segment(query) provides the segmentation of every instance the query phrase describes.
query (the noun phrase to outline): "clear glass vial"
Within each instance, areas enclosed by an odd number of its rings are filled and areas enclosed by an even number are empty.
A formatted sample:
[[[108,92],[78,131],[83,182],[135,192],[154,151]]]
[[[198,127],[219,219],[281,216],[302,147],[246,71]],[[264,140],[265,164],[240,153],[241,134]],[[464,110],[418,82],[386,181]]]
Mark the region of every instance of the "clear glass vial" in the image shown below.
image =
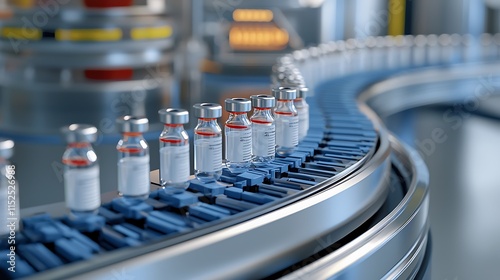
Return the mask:
[[[0,191],[0,222],[4,225],[0,227],[0,236],[9,233],[12,229],[17,230],[20,222],[18,218],[20,217],[19,208],[19,190],[17,189],[17,185],[15,177],[15,166],[10,164],[9,159],[12,157],[14,148],[14,142],[8,139],[0,138]],[[10,225],[9,221],[13,221],[16,226],[12,228]]]
[[[98,131],[96,127],[84,124],[73,124],[67,127],[63,127],[61,131],[67,143],[66,151],[64,153],[62,159],[64,166],[64,176],[65,196],[66,206],[71,210],[70,218],[77,218],[86,216],[96,214],[101,203],[100,192],[100,186],[99,167],[96,154],[91,144],[96,141]]]
[[[160,143],[160,182],[163,187],[173,187],[181,189],[187,188],[190,174],[190,161],[189,138],[187,133],[184,128],[184,124],[189,123],[189,111],[182,109],[176,109],[170,108],[158,110],[160,121],[165,125],[159,139]]]
[[[276,130],[275,121],[271,111],[275,106],[276,102],[274,97],[269,95],[253,95],[251,98],[253,109],[253,114],[250,119],[252,126],[252,161],[255,166],[264,165],[270,162],[275,158],[276,147]]]
[[[296,98],[297,94],[297,90],[293,88],[281,87],[272,90],[276,100],[276,106],[273,111],[275,117],[276,133],[276,153],[280,156],[285,157],[293,153],[298,145],[298,131],[299,120],[298,113],[293,102]]]
[[[309,128],[309,106],[305,100],[307,96],[308,92],[308,88],[307,87],[299,86],[297,90],[297,97],[294,101],[294,106],[295,106],[298,113],[299,121],[299,141],[302,141],[307,135]]]
[[[250,99],[242,98],[231,98],[225,100],[225,108],[228,113],[229,111],[229,117],[225,124],[225,151],[226,165],[230,172],[236,174],[242,173],[248,170],[251,166],[252,152],[252,125],[246,114],[251,110],[251,103]]]
[[[147,118],[143,117],[124,116],[117,119],[116,122],[118,130],[122,135],[122,139],[118,143],[116,147],[118,154],[118,191],[124,198],[130,201],[144,200],[148,197],[150,189],[150,161],[149,148],[147,143],[142,134],[148,131],[149,127],[149,122]]]
[[[213,103],[200,103],[194,105],[194,114],[198,119],[198,123],[194,130],[194,163],[195,175],[197,179],[203,182],[212,182],[218,180],[222,173],[222,131],[216,120],[222,116],[222,109],[221,105]]]

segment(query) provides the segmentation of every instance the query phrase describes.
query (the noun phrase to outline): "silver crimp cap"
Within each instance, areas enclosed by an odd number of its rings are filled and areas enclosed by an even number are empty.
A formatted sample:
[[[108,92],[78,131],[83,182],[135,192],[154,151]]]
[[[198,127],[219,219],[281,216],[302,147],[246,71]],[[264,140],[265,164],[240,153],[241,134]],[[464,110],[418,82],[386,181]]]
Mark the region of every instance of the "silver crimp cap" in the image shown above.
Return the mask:
[[[297,91],[295,88],[285,87],[281,87],[273,89],[273,94],[277,100],[293,100],[297,98]]]
[[[222,115],[222,109],[221,105],[214,103],[199,103],[194,105],[193,105],[195,117],[200,118],[220,118]]]
[[[159,117],[161,122],[165,124],[185,124],[189,122],[189,113],[187,110],[174,108],[169,108],[167,109],[162,109],[158,111]]]
[[[225,107],[226,111],[231,112],[248,112],[250,111],[252,106],[251,103],[250,99],[244,98],[230,98],[225,100]]]
[[[13,155],[14,143],[12,140],[3,138],[0,138],[0,158],[4,159],[8,159]]]
[[[117,118],[116,123],[118,131],[122,133],[135,132],[143,133],[144,132],[148,131],[149,127],[149,123],[148,119],[144,117],[124,116],[125,117],[121,117]]]
[[[91,125],[85,124],[73,124],[62,128],[61,131],[67,143],[82,142],[87,142],[91,143],[96,141],[98,131],[96,127]]]
[[[298,87],[297,94],[297,98],[306,98],[308,94],[309,89],[306,87],[300,87],[299,89]]]
[[[255,108],[274,108],[276,102],[274,97],[269,95],[253,95],[251,96],[252,106]]]

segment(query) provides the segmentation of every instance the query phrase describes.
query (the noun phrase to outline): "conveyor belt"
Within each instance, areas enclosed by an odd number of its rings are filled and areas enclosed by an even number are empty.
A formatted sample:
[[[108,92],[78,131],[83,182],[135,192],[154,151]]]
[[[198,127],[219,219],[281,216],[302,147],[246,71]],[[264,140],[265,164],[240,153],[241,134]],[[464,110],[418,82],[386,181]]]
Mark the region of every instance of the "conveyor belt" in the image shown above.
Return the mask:
[[[19,264],[17,276],[36,274],[72,263],[91,259],[123,247],[134,247],[158,241],[189,234],[193,235],[202,229],[207,230],[225,221],[242,221],[312,195],[355,171],[375,153],[378,142],[378,135],[369,119],[358,110],[353,97],[356,88],[337,88],[342,94],[319,94],[309,102],[320,104],[311,116],[311,129],[295,153],[285,158],[278,158],[268,166],[255,169],[234,177],[228,172],[224,172],[221,181],[225,184],[202,184],[195,180],[192,181],[188,191],[183,193],[170,193],[163,190],[154,190],[145,204],[131,207],[116,199],[102,206],[98,214],[105,219],[105,226],[98,230],[98,222],[83,226],[76,230],[79,226],[73,225],[63,218],[53,218],[47,215],[39,215],[23,219],[24,230],[15,236],[20,244],[17,259]],[[367,77],[365,83],[371,83],[375,77]],[[365,220],[361,220],[350,228],[356,227]],[[62,276],[57,274],[46,274],[49,279],[53,275]],[[1,256],[6,256],[8,252],[2,252]],[[359,84],[358,91],[365,84]],[[338,83],[340,87],[348,83]],[[355,122],[356,130],[351,129]],[[330,112],[329,108],[336,108]]]

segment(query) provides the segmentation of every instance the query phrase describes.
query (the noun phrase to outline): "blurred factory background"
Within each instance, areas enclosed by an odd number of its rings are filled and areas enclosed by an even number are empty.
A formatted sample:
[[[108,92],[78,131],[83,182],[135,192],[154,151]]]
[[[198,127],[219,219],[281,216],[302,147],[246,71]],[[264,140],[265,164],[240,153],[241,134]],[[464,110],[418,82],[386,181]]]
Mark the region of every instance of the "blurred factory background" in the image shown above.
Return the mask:
[[[13,161],[17,166],[22,208],[37,207],[64,200],[61,159],[64,148],[59,129],[74,122],[94,124],[101,132],[96,148],[101,168],[101,192],[116,191],[116,144],[119,138],[113,121],[121,115],[146,115],[151,123],[150,132],[145,135],[152,151],[158,150],[158,136],[162,127],[156,114],[159,109],[167,107],[190,108],[196,102],[221,102],[228,97],[245,97],[259,93],[270,93],[270,75],[277,58],[289,53],[333,41],[353,39],[373,39],[379,36],[424,35],[437,34],[430,40],[449,40],[451,45],[457,36],[437,37],[442,34],[465,34],[498,45],[500,37],[482,35],[500,33],[500,1],[488,0],[191,0],[2,0],[0,6],[0,136],[13,139],[16,145]],[[430,212],[433,241],[432,279],[469,279],[479,275],[498,276],[500,272],[498,265],[500,258],[500,224],[494,215],[500,211],[496,198],[500,198],[499,141],[500,99],[492,97],[480,105],[479,114],[467,112],[458,129],[451,128],[443,113],[460,103],[430,105],[381,116],[390,130],[421,152],[430,170],[431,199]],[[425,139],[432,137],[435,127],[444,127],[449,141],[433,148],[429,155],[425,156]],[[430,85],[401,91],[432,92],[439,94],[472,89],[456,87],[452,81],[437,86]],[[151,153],[151,170],[159,169],[158,153]],[[307,69],[312,76],[320,69]],[[498,76],[497,72],[488,75]]]

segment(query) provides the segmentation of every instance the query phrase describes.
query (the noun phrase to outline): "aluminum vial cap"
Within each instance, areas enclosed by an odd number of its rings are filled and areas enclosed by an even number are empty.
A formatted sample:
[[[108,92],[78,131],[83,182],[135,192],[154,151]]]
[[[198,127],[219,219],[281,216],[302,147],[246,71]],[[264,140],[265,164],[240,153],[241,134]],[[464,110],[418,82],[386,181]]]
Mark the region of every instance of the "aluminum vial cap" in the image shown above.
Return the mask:
[[[225,107],[226,111],[231,112],[248,112],[250,111],[252,106],[251,103],[250,99],[244,98],[230,98],[225,100]]]
[[[183,109],[171,108],[167,108],[169,109],[162,109],[158,111],[159,117],[161,122],[165,124],[184,124],[189,123],[189,113],[187,110]]]
[[[98,131],[96,127],[91,125],[85,124],[73,124],[62,128],[61,131],[67,143],[82,142],[87,142],[91,143],[96,141]]]
[[[194,105],[193,105],[195,117],[200,118],[220,118],[222,115],[222,109],[221,105],[214,103],[199,103]]]
[[[251,97],[252,105],[253,107],[258,108],[274,108],[276,103],[275,99],[273,96],[267,95],[252,95]]]
[[[297,90],[293,88],[285,87],[281,87],[273,89],[273,94],[277,100],[293,100],[297,98]]]
[[[297,98],[306,98],[308,94],[309,89],[306,87],[300,87],[297,91]]]
[[[144,117],[125,116],[123,117],[117,118],[116,122],[119,132],[124,133],[133,132],[137,132],[142,133],[148,131],[149,127],[149,123],[148,119]]]

